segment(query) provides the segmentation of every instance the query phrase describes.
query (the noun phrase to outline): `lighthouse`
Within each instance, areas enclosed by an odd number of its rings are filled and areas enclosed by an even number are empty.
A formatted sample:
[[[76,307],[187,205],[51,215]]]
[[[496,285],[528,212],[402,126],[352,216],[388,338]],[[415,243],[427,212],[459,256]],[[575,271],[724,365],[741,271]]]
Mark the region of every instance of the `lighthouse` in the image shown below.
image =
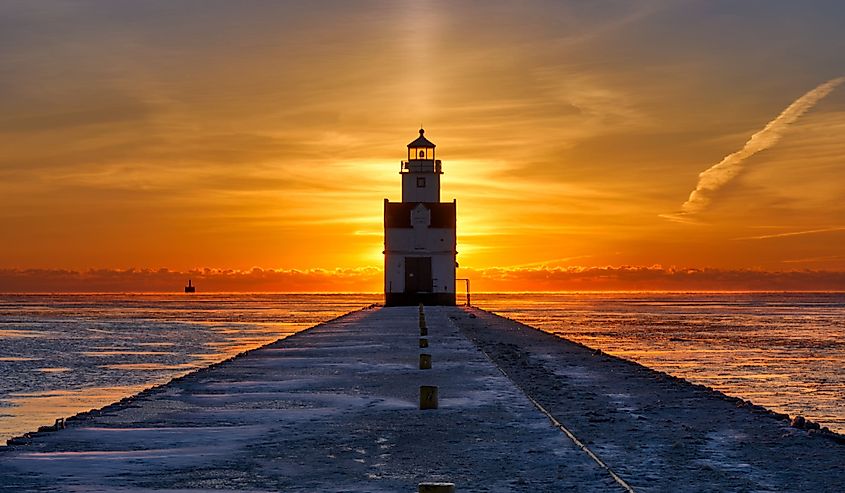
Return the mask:
[[[441,161],[435,158],[435,145],[425,137],[425,131],[420,129],[418,138],[407,145],[407,160],[400,163],[402,202],[384,201],[385,306],[426,304],[431,305],[455,305],[456,249],[456,201],[440,203],[440,181],[442,170]]]

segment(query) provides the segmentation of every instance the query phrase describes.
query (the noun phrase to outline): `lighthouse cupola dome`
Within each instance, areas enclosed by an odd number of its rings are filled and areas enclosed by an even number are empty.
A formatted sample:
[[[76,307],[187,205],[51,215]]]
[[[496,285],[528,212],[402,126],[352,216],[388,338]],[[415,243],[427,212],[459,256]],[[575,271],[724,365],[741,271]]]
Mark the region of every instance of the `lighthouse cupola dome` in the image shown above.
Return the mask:
[[[435,149],[436,145],[424,137],[425,130],[421,128],[419,131],[419,137],[410,143],[408,145],[408,161],[417,160],[435,160]]]

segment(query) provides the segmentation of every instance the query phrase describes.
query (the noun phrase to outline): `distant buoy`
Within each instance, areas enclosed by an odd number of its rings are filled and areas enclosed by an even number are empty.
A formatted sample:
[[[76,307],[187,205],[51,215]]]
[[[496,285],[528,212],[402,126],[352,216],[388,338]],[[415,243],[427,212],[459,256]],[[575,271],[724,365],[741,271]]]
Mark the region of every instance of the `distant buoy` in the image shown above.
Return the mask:
[[[184,292],[187,293],[194,293],[195,291],[195,286],[192,285],[192,280],[189,279],[188,285],[186,287],[185,285]]]

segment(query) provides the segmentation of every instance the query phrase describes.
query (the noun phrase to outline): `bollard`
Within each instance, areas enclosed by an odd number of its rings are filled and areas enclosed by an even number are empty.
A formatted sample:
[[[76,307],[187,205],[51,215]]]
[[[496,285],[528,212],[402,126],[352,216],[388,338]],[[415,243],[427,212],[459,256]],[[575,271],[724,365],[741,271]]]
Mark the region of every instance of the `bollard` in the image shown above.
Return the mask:
[[[434,409],[438,408],[438,386],[420,386],[420,410]]]
[[[420,334],[421,336],[425,336],[428,335],[428,331],[426,327],[425,326],[421,326],[420,329]]]
[[[420,483],[418,486],[418,493],[455,493],[455,487],[454,483],[441,483],[427,482],[425,483]]]
[[[421,348],[426,347],[428,347],[428,339],[427,339],[424,337],[420,337],[420,346]]]
[[[419,369],[431,369],[432,365],[432,355],[430,354],[423,353],[419,355]]]

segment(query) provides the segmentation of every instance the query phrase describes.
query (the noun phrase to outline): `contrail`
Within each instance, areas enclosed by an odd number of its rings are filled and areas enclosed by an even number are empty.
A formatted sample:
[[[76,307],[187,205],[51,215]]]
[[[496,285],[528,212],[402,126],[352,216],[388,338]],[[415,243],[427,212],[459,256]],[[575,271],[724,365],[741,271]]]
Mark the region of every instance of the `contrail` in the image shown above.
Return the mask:
[[[765,235],[736,238],[738,240],[758,240],[788,237],[822,233],[845,231],[845,227],[835,226],[836,227],[831,227],[820,229],[807,230],[773,234]]]
[[[705,209],[710,202],[714,193],[739,174],[742,169],[742,163],[751,156],[772,146],[778,142],[789,126],[797,120],[804,113],[809,110],[838,86],[845,81],[845,77],[840,77],[828,81],[818,86],[797,99],[761,130],[755,133],[751,137],[740,150],[726,156],[719,163],[700,173],[696,188],[691,192],[687,201],[682,204],[680,213],[672,215],[663,215],[663,217],[684,221],[683,216],[699,213]]]

